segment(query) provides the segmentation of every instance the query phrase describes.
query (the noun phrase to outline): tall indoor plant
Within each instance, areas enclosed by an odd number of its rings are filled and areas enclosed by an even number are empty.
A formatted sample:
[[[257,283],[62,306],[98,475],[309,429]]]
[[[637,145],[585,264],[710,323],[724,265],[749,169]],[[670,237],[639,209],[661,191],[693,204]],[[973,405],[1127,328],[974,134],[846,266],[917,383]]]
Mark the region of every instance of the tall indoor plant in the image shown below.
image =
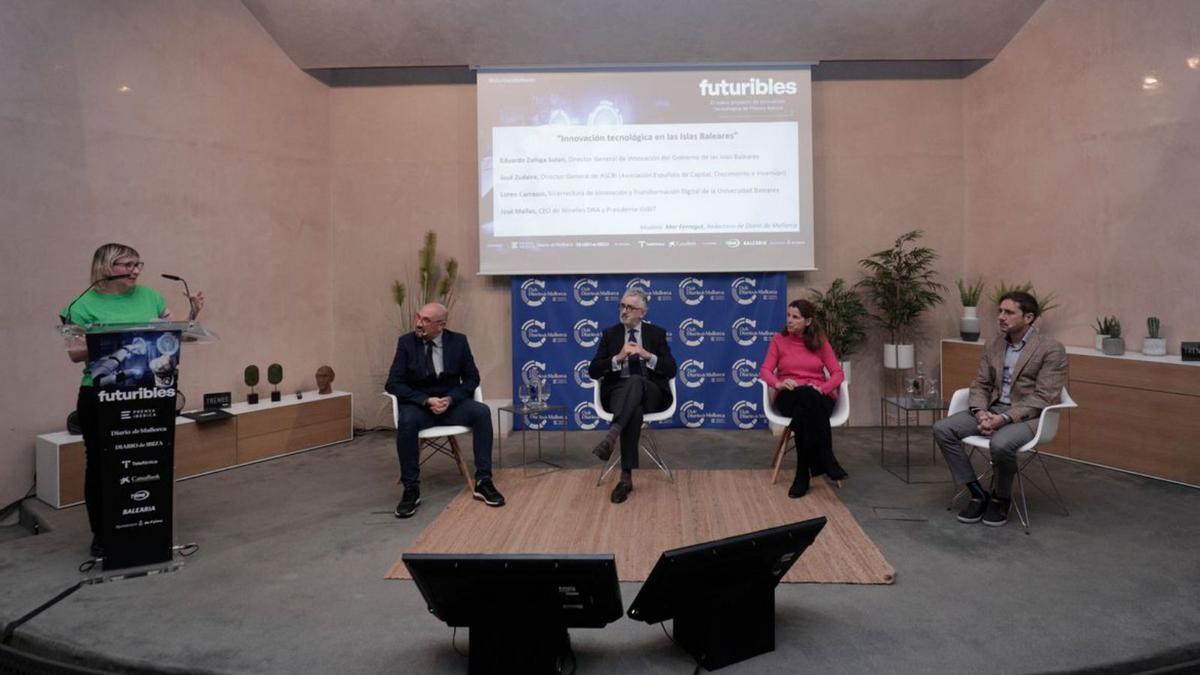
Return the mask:
[[[809,296],[815,307],[816,317],[843,369],[847,383],[850,379],[850,356],[856,352],[866,338],[865,321],[869,315],[867,309],[858,293],[852,288],[847,286],[843,278],[838,278],[833,281],[828,289],[823,292],[817,289],[809,289]]]
[[[911,368],[913,364],[913,346],[911,340],[913,329],[924,312],[942,302],[941,294],[946,287],[935,279],[937,272],[932,267],[938,256],[932,248],[914,245],[923,233],[920,229],[899,235],[890,248],[879,251],[859,261],[866,275],[857,283],[877,312],[871,315],[887,333],[888,342],[884,346],[884,364],[886,368]]]

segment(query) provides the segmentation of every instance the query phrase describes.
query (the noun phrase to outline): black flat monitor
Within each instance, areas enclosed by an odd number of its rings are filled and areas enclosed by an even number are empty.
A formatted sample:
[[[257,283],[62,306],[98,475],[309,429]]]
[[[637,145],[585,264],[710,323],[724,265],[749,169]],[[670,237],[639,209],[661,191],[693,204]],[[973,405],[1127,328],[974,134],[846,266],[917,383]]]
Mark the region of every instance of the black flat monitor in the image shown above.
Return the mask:
[[[774,589],[803,552],[811,545],[827,521],[823,516],[808,520],[667,551],[662,554],[629,609],[629,618],[652,624],[674,619],[674,640],[708,670],[713,670],[774,649]]]
[[[567,628],[600,628],[622,617],[623,606],[613,554],[466,554],[406,553],[402,557],[431,613],[451,627],[470,627],[469,673],[555,672],[570,652]]]

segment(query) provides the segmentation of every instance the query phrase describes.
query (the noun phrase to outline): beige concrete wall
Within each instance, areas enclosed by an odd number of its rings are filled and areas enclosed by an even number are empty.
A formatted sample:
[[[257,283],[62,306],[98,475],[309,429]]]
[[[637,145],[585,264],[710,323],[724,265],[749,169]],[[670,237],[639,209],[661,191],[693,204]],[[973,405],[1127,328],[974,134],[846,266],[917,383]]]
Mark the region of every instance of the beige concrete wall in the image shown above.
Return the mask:
[[[185,348],[182,364],[183,390],[194,405],[205,391],[234,391],[242,399],[241,369],[248,363],[282,363],[287,390],[313,385],[313,371],[332,356],[328,152],[328,100],[326,88],[293,66],[238,0],[103,1],[40,0],[6,3],[0,17],[0,216],[7,242],[0,252],[0,279],[7,290],[0,306],[0,341],[6,350],[4,387],[0,387],[0,504],[19,498],[33,482],[34,435],[62,429],[75,401],[81,367],[69,363],[54,333],[57,312],[87,285],[91,251],[109,240],[137,246],[147,264],[143,280],[163,292],[178,315],[187,308],[177,284],[158,277],[163,272],[179,274],[209,297],[203,319],[224,338],[219,344]]]
[[[1034,281],[1037,288],[1057,292],[1062,306],[1047,315],[1045,329],[1069,345],[1092,346],[1094,317],[1113,313],[1122,320],[1129,350],[1140,350],[1147,315],[1161,317],[1170,354],[1179,354],[1179,340],[1200,339],[1200,265],[1195,264],[1200,248],[1200,40],[1200,4],[1192,0],[1052,0],[1046,3],[995,60],[966,80],[964,116],[967,142],[965,267],[988,280]],[[1143,88],[1143,77],[1156,76],[1159,87]]]
[[[462,299],[452,312],[450,327],[469,333],[483,376],[487,398],[511,398],[510,296],[507,278],[477,277],[477,184],[474,86],[465,85],[343,88],[331,90],[332,210],[334,249],[335,345],[341,367],[358,398],[355,423],[368,426],[387,423],[390,413],[379,396],[400,326],[389,293],[390,283],[414,270],[423,232],[432,228],[440,234],[439,250],[463,263]],[[838,275],[853,282],[859,278],[858,259],[890,245],[895,236],[910,229],[925,229],[927,243],[945,256],[940,266],[949,283],[961,268],[963,220],[962,80],[820,81],[814,85],[816,235],[818,272],[794,276],[788,285],[794,297],[810,286],[826,287]],[[878,399],[881,389],[881,340],[873,339],[854,360],[853,424],[873,424],[878,418]],[[931,311],[919,353],[933,370],[936,340],[955,328],[956,306]]]

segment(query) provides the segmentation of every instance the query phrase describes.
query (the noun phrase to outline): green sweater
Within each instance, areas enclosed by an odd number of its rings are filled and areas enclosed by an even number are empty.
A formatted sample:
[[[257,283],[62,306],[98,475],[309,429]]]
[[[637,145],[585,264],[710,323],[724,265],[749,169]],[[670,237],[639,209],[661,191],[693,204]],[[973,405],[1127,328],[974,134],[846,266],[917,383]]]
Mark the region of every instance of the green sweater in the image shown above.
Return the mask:
[[[88,291],[70,306],[70,315],[68,319],[71,323],[82,325],[92,323],[134,323],[151,321],[160,318],[166,310],[166,300],[155,290],[147,286],[135,286],[126,293],[116,294],[100,293],[93,289]],[[85,361],[81,386],[92,386],[89,363]],[[64,318],[67,314],[67,306],[60,313]]]

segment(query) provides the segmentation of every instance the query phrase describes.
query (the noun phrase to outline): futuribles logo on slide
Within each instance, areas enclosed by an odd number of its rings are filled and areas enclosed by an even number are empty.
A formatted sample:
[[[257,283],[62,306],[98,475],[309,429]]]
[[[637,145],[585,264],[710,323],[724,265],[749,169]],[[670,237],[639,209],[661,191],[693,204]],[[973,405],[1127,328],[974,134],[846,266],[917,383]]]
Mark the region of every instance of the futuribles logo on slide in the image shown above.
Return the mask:
[[[573,332],[574,338],[578,345],[582,347],[593,347],[597,344],[601,334],[598,322],[587,318],[579,320],[575,323]]]
[[[750,429],[754,428],[759,418],[758,405],[750,401],[742,400],[738,400],[732,407],[732,414],[733,420],[736,426],[741,429]]]
[[[759,368],[758,363],[745,358],[741,358],[734,362],[731,369],[732,379],[739,387],[748,388],[754,386],[758,380]]]
[[[586,388],[591,386],[593,381],[588,372],[590,365],[590,361],[586,360],[581,360],[576,363],[574,367],[574,380],[577,385],[582,388]]]
[[[595,410],[590,402],[585,401],[575,405],[574,414],[575,421],[579,428],[585,430],[590,430],[595,429],[599,422],[599,418]]]
[[[723,79],[711,82],[707,79],[703,79],[698,83],[701,96],[708,97],[731,96],[770,96],[795,95],[798,91],[798,84],[794,81],[780,81],[773,78],[761,79],[754,76],[749,79],[741,81],[731,81]]]

